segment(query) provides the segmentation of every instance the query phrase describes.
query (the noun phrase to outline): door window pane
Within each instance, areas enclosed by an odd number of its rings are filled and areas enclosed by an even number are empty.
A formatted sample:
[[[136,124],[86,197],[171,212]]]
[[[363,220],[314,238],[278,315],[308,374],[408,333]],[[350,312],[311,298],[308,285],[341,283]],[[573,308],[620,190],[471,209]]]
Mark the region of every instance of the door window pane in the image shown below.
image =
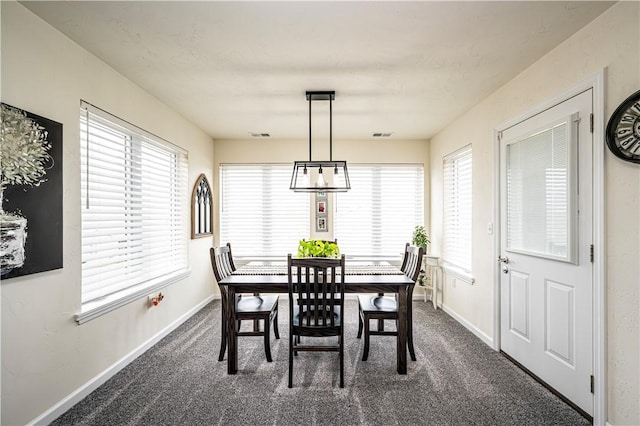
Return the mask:
[[[570,125],[571,121],[568,119],[507,145],[506,155],[507,191],[507,236],[507,250],[570,260],[571,250],[571,228],[573,221],[571,214],[571,190],[572,186],[570,152]]]

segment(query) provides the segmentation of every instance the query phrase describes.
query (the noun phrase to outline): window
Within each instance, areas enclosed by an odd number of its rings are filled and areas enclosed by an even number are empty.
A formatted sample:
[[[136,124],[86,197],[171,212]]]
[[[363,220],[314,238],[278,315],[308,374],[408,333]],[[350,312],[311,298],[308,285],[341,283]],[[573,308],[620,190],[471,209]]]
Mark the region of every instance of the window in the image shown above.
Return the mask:
[[[353,165],[349,164],[349,173],[352,189],[345,193],[336,193],[336,203],[334,236],[338,241],[342,254],[369,257],[397,257],[403,252],[405,244],[411,241],[414,227],[424,223],[424,165],[409,164],[393,165]]]
[[[83,101],[80,114],[82,230],[82,304],[111,295],[120,298],[138,289],[137,298],[162,282],[167,283],[171,277],[186,271],[188,267],[187,244],[189,236],[188,223],[187,152]]]
[[[467,273],[471,271],[472,216],[472,153],[471,144],[445,157],[443,161],[444,179],[444,215],[443,238],[443,261],[448,265],[460,268]]]
[[[231,243],[234,256],[250,256],[259,257],[278,256],[284,259],[288,253],[296,254],[299,240],[310,236],[310,197],[308,193],[297,193],[289,189],[292,171],[292,164],[221,164],[220,169],[220,244]]]
[[[575,118],[571,116],[542,129],[538,129],[532,134],[527,134],[506,145],[506,250],[566,261],[575,261],[574,237],[577,212],[576,208],[575,181],[572,171],[576,169],[574,162],[577,143],[577,133],[569,131]]]

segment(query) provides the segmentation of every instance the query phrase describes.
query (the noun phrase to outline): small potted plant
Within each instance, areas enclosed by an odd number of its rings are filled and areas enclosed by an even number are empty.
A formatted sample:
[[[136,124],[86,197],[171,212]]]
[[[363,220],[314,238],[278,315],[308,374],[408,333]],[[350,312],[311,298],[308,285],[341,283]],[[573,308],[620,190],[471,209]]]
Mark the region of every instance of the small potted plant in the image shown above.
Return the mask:
[[[418,278],[418,285],[422,287],[426,286],[426,274],[424,269],[421,269]]]
[[[420,225],[416,225],[414,229],[412,239],[412,244],[422,248],[425,254],[427,253],[427,248],[430,241],[428,236],[424,227]]]

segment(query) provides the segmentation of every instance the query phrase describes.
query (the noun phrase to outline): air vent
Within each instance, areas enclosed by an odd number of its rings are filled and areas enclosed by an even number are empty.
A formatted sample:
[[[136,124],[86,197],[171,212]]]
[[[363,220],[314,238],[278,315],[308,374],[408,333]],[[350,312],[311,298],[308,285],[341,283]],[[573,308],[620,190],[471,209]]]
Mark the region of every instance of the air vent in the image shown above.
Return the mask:
[[[375,132],[377,133],[373,133],[372,136],[377,138],[380,137],[390,137],[392,136],[394,132],[389,132],[385,133],[379,132]]]
[[[258,138],[270,138],[270,134],[268,133],[256,133],[252,132],[249,134],[253,137]]]

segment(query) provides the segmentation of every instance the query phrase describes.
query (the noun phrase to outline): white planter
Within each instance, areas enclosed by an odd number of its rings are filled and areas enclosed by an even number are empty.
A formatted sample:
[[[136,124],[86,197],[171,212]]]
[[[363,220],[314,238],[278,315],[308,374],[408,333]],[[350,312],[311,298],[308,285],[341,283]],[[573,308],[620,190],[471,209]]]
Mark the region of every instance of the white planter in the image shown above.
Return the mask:
[[[26,229],[27,223],[27,219],[19,216],[9,215],[2,215],[0,218],[0,275],[4,275],[12,270],[23,266],[25,259],[25,245],[27,234]]]

